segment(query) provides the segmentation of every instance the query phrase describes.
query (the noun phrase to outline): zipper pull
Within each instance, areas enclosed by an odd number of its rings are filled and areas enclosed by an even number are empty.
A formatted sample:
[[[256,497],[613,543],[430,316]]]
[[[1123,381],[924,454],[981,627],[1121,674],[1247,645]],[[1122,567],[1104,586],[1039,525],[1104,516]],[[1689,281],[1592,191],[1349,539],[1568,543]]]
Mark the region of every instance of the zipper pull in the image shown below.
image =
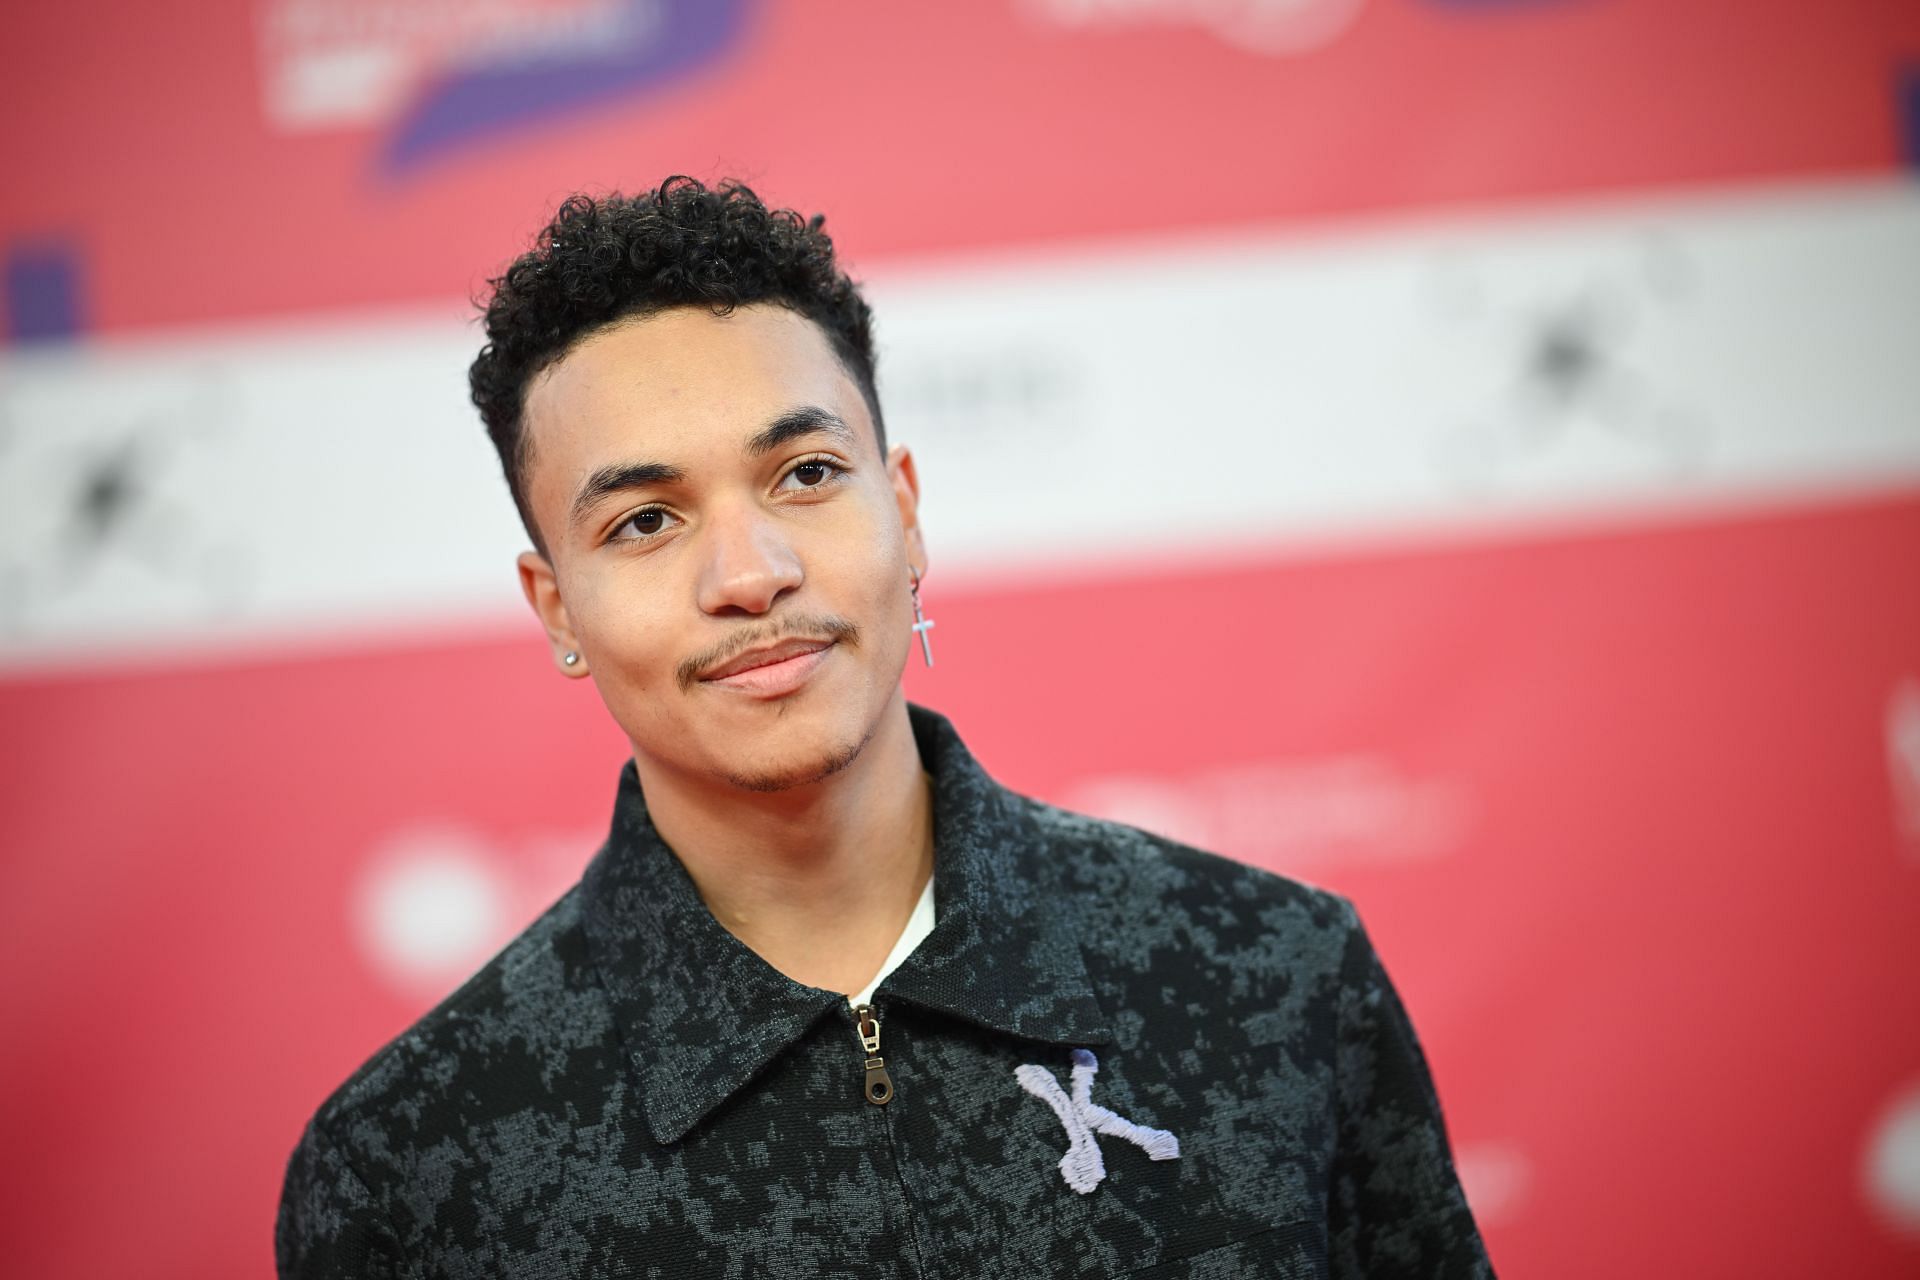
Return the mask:
[[[866,1055],[863,1091],[867,1101],[876,1106],[885,1106],[893,1095],[893,1085],[883,1058],[879,1056],[880,1024],[869,1004],[861,1004],[854,1009],[857,1033]]]

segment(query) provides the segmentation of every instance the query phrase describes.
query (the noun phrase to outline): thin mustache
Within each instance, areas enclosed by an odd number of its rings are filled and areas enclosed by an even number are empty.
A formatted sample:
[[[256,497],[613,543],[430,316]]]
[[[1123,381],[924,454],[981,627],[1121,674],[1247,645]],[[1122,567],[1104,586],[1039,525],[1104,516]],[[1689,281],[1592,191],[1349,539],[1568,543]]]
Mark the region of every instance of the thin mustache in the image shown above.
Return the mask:
[[[792,617],[777,629],[741,632],[709,650],[689,658],[679,665],[676,675],[682,689],[689,689],[700,680],[700,673],[750,650],[795,637],[830,640],[835,643],[858,644],[860,630],[858,625],[850,620],[833,615],[807,615]]]

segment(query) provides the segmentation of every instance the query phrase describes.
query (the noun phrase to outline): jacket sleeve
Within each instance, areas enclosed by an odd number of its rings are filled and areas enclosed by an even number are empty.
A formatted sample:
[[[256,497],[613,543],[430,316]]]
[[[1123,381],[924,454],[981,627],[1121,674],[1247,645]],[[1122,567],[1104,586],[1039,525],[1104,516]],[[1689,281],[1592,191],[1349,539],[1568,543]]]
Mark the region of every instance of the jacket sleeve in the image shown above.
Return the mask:
[[[1337,996],[1335,1107],[1336,1144],[1328,1188],[1329,1259],[1334,1277],[1492,1278],[1491,1266],[1456,1174],[1439,1102],[1415,1030],[1353,906],[1346,904],[1350,919]]]
[[[314,1122],[310,1122],[291,1156],[285,1176],[275,1229],[276,1274],[284,1280],[318,1280],[337,1277],[396,1279],[412,1275],[387,1217],[342,1151]]]

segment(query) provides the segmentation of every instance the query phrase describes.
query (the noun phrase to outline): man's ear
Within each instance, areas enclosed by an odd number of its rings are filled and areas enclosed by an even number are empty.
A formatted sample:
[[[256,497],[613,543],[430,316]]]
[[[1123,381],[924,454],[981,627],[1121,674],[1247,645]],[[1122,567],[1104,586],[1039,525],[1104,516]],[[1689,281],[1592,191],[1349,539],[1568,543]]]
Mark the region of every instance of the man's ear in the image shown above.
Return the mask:
[[[533,550],[519,554],[517,565],[523,592],[548,635],[555,664],[563,674],[574,677],[585,677],[589,672],[586,656],[572,630],[565,605],[560,595],[554,570],[545,557]],[[568,653],[575,656],[571,665],[565,660]]]
[[[923,577],[928,567],[927,554],[918,518],[919,488],[915,466],[910,450],[905,445],[895,445],[888,452],[886,464],[900,517],[909,563]]]

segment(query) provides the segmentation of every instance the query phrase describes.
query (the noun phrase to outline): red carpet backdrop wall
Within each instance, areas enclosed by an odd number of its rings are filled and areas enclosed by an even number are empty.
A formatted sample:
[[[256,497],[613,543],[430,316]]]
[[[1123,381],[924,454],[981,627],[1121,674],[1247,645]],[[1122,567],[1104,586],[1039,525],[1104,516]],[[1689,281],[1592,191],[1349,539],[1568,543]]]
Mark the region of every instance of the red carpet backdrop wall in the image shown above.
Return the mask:
[[[1327,886],[1355,898],[1421,1029],[1470,1197],[1504,1276],[1920,1275],[1920,7],[1905,0],[1003,0],[941,5],[754,0],[150,0],[9,12],[0,247],[0,1253],[18,1276],[264,1275],[284,1159],[321,1097],[568,887],[598,846],[627,747],[587,687],[556,678],[511,566],[524,541],[463,382],[478,339],[468,303],[568,192],[732,175],[827,222],[878,311],[889,431],[919,458],[941,665],[907,677],[1009,785]]]

